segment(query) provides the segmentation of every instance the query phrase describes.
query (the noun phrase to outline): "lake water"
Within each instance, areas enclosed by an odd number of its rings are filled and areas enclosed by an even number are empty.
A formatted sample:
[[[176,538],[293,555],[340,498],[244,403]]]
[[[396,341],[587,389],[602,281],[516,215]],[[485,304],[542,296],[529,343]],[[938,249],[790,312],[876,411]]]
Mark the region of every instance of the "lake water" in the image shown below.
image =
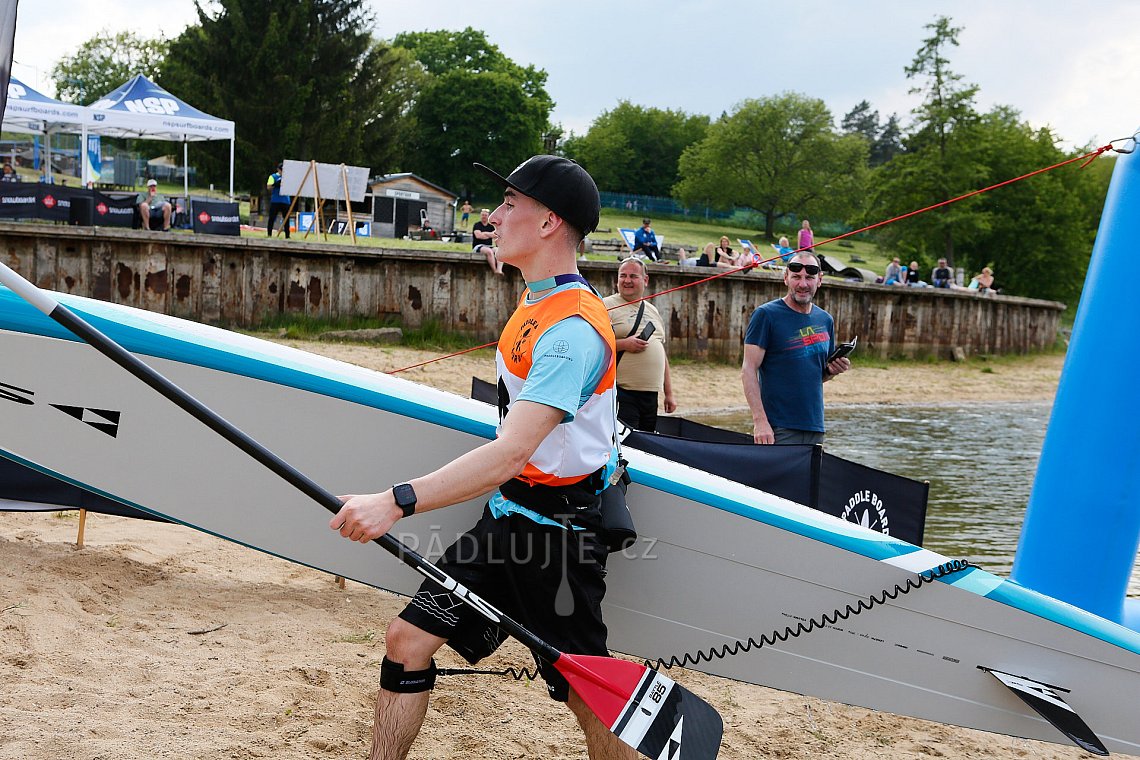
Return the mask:
[[[967,559],[986,570],[1009,577],[1051,407],[1047,402],[999,402],[967,405],[870,405],[828,406],[826,451],[847,459],[918,480],[930,480],[930,490],[923,546],[951,558]],[[747,414],[702,418],[702,422],[751,433],[751,417]],[[1132,574],[1129,596],[1140,596],[1140,559]]]

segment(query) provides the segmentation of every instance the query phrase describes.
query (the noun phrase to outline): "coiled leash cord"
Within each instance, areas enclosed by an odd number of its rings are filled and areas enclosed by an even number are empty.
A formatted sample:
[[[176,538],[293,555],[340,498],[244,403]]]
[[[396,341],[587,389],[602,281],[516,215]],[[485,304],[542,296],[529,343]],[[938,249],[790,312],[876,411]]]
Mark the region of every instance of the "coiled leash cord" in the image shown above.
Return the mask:
[[[758,639],[751,636],[744,640],[666,658],[659,658],[655,661],[645,660],[645,665],[662,669],[670,669],[674,667],[688,667],[725,658],[787,641],[827,626],[832,626],[887,602],[892,601],[943,577],[962,572],[973,566],[969,561],[956,559],[906,579],[904,583],[899,584],[820,616],[773,632]],[[460,669],[439,668],[437,672],[439,676],[464,675],[484,675],[509,676],[516,680],[535,680],[538,676],[537,669],[510,667],[502,670]]]

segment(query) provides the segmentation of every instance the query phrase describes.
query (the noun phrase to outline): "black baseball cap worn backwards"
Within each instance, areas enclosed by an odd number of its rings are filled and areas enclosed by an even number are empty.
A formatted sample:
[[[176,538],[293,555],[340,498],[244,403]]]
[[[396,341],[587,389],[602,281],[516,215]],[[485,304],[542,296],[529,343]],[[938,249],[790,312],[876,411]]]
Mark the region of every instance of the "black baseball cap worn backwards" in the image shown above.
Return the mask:
[[[510,187],[540,202],[583,234],[588,234],[597,229],[600,216],[600,198],[596,184],[586,170],[570,159],[549,155],[536,155],[521,164],[506,178],[481,163],[474,163],[475,167],[486,173],[505,187]]]

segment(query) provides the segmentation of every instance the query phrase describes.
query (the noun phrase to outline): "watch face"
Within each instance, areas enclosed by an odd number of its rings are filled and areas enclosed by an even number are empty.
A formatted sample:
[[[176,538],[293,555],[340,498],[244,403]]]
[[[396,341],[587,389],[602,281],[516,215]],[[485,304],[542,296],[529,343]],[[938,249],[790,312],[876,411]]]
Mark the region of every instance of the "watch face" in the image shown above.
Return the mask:
[[[406,517],[414,512],[417,499],[413,487],[408,483],[404,483],[393,486],[393,495],[396,503],[404,512]]]

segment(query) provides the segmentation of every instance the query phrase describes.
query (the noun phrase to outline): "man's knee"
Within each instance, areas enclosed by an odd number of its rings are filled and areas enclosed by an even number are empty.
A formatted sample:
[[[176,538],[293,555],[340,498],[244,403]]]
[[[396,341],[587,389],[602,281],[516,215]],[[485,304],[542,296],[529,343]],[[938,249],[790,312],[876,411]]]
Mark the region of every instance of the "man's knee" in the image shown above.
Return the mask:
[[[386,633],[385,644],[387,658],[402,665],[407,669],[420,670],[428,668],[434,655],[447,640],[435,636],[398,617],[391,622]]]

